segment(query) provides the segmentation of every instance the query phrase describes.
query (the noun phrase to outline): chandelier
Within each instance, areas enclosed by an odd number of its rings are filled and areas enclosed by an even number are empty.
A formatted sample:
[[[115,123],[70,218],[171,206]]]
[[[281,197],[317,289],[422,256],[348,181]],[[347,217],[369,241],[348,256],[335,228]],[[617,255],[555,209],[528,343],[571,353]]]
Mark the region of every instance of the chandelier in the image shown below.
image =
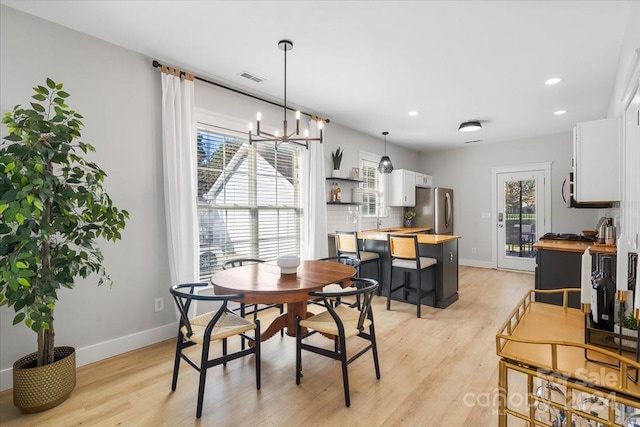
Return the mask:
[[[305,129],[304,136],[300,137],[299,126],[301,111],[296,111],[295,119],[296,118],[295,130],[289,134],[287,120],[287,94],[286,90],[287,52],[293,49],[293,43],[288,40],[281,40],[278,44],[279,48],[284,51],[284,102],[283,111],[284,115],[282,132],[276,131],[272,134],[261,130],[261,113],[257,112],[256,136],[262,138],[254,138],[252,134],[252,124],[249,125],[249,143],[269,141],[275,143],[276,150],[281,143],[288,143],[306,147],[308,150],[308,145],[309,141],[316,141],[323,142],[323,124],[320,118],[318,120],[319,138],[309,138],[309,129]]]

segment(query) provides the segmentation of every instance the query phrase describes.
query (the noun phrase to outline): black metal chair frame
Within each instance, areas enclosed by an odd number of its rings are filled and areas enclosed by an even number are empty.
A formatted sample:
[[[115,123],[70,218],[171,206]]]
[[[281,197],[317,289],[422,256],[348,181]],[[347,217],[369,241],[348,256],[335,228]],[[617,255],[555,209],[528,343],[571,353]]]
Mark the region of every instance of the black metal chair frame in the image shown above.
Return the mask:
[[[341,256],[327,257],[319,259],[319,261],[337,262],[354,267],[358,273],[361,262],[359,259],[343,255]],[[324,306],[324,303],[321,298],[313,298],[308,301],[309,304],[315,304],[319,305]],[[356,303],[352,304],[353,307],[359,306],[359,302],[360,300],[359,296],[356,296]],[[340,299],[337,300],[340,302]]]
[[[336,231],[334,236],[336,255],[339,256],[347,256],[345,254],[352,253],[339,250],[339,234],[346,235],[353,235],[356,250],[355,257],[360,260],[361,264],[373,263],[374,261],[376,264],[377,272],[378,276],[377,278],[378,282],[382,282],[382,257],[380,256],[377,258],[369,260],[362,260],[360,252],[365,249],[362,249],[361,251],[357,236],[357,232],[349,231]],[[357,271],[357,276],[361,278],[360,269],[358,266]],[[378,295],[382,294],[380,286],[378,289]]]
[[[436,295],[434,298],[437,302],[437,293],[438,265],[437,263],[423,269],[420,267],[420,260],[418,239],[416,235],[388,234],[387,239],[387,245],[389,256],[389,292],[387,296],[387,310],[390,310],[391,298],[392,293],[403,288],[403,299],[407,302],[410,291],[416,293],[417,317],[421,318],[421,312],[422,298],[427,295],[432,294]],[[411,258],[393,257],[391,253],[391,238],[413,239],[415,251],[415,258]],[[422,274],[423,270],[431,270],[433,271],[433,289],[422,289]],[[411,268],[393,267],[393,261],[397,259],[415,260],[416,268]],[[403,273],[403,283],[395,287],[393,285],[393,273],[394,269],[398,270]],[[409,275],[414,272],[417,274],[417,289],[409,287]]]
[[[227,306],[229,301],[243,298],[243,294],[223,295],[202,295],[194,293],[195,289],[208,287],[209,283],[192,283],[188,284],[173,285],[169,290],[180,313],[180,317],[171,390],[176,391],[180,361],[183,360],[199,372],[199,383],[196,416],[200,419],[202,411],[207,369],[221,364],[225,366],[229,361],[253,354],[255,354],[256,388],[260,390],[261,384],[260,357],[260,321],[256,319],[252,322],[256,325],[253,337],[245,333],[239,333],[243,343],[246,338],[251,343],[248,349],[243,348],[239,351],[232,353],[228,353],[227,338],[222,338],[222,356],[209,359],[209,353],[211,341],[210,337],[216,324],[225,312],[237,317]],[[212,301],[222,303],[212,319],[205,328],[202,346],[201,359],[199,365],[184,354],[183,350],[198,343],[189,340],[193,333],[188,313],[193,300],[200,301]],[[183,326],[188,330],[186,336],[182,331]],[[188,289],[188,293],[183,292]]]
[[[239,310],[241,316],[244,317],[253,313],[253,320],[256,321],[258,312],[259,312],[273,308],[278,308],[281,315],[284,313],[284,304],[265,304],[261,306],[257,304],[250,304],[240,303],[240,307],[233,310]],[[254,258],[237,258],[226,261],[222,265],[223,270],[238,267],[250,263],[262,263],[266,261]],[[284,336],[284,330],[280,331],[281,336]],[[243,349],[244,347],[244,340],[243,342]]]
[[[296,319],[296,384],[299,385],[302,377],[302,349],[307,351],[341,361],[345,402],[346,406],[350,407],[350,399],[348,373],[347,366],[369,350],[372,352],[377,379],[381,379],[374,325],[373,313],[371,307],[373,295],[379,284],[376,280],[363,278],[352,278],[352,284],[357,290],[342,292],[311,292],[310,296],[314,298],[321,298],[328,312],[334,320],[338,330],[338,335],[334,337],[334,351],[303,342],[303,340],[319,332],[313,329],[303,335],[300,317]],[[357,336],[370,342],[367,346],[351,357],[347,358],[346,336],[343,323],[330,300],[349,296],[361,297],[361,306],[357,309],[360,313],[357,324],[359,332]],[[367,318],[371,321],[368,332],[365,332],[364,323]]]

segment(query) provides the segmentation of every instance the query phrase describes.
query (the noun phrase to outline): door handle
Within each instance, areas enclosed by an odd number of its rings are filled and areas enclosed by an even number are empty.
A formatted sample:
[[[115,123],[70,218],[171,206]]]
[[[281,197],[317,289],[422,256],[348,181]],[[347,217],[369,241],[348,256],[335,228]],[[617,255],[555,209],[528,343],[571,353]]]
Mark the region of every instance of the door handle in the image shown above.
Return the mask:
[[[499,223],[498,226],[499,228],[503,228],[505,226],[501,223]]]

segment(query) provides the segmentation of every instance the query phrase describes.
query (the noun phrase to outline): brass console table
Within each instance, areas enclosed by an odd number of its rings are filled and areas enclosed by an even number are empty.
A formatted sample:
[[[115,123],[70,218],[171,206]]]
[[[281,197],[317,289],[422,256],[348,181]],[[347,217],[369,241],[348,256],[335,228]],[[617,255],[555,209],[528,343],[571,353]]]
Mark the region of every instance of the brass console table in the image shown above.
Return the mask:
[[[564,425],[589,426],[626,426],[625,421],[635,414],[640,414],[640,386],[631,379],[636,378],[640,365],[632,354],[618,354],[604,348],[585,343],[585,324],[584,315],[580,310],[567,307],[569,294],[581,289],[558,289],[551,291],[530,291],[513,310],[496,335],[496,351],[499,358],[499,389],[498,402],[500,427],[506,427],[511,419],[517,425],[542,426]],[[563,297],[563,306],[535,302],[535,293],[561,293]],[[606,363],[597,363],[585,357],[587,353]]]

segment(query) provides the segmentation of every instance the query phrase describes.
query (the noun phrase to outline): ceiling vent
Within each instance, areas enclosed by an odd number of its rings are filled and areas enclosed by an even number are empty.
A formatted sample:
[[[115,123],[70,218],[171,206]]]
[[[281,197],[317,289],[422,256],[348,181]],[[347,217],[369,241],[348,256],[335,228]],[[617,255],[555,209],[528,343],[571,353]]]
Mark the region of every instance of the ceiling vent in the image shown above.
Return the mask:
[[[255,82],[258,83],[260,83],[266,80],[266,79],[255,75],[250,73],[246,71],[244,71],[238,74],[238,75],[245,78]]]

